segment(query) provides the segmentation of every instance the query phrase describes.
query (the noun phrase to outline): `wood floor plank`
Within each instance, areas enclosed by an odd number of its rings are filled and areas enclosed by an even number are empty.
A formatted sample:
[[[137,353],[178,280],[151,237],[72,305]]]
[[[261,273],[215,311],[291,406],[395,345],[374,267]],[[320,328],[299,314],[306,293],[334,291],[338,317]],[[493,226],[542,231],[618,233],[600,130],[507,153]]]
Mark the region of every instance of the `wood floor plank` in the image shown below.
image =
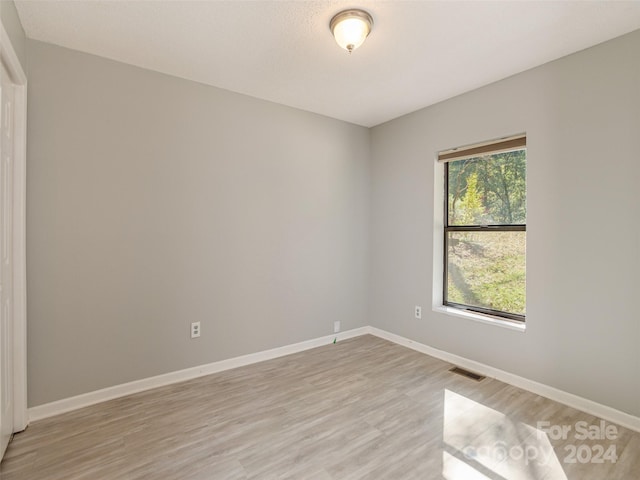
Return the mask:
[[[381,479],[547,480],[631,480],[640,478],[640,434],[617,426],[615,439],[576,440],[576,422],[599,426],[600,419],[490,378],[477,382],[450,372],[448,363],[368,335],[300,353],[124,397],[33,423],[25,432],[15,436],[0,467],[1,480],[213,480],[280,480],[284,479],[333,480]],[[536,429],[539,422],[572,430],[562,439]],[[617,461],[593,462],[599,447],[616,449]],[[579,449],[581,456],[571,463],[571,449]]]

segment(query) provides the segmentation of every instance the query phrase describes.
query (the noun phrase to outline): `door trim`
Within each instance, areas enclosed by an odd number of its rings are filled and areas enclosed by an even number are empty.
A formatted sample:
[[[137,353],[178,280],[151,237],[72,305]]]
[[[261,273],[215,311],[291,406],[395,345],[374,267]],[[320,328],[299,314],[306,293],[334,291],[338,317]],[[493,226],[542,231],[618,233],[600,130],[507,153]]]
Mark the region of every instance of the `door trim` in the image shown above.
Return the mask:
[[[4,27],[0,21],[0,59],[4,64],[14,85],[14,164],[13,215],[13,301],[13,374],[14,432],[22,431],[28,426],[27,391],[26,284],[26,155],[27,77]]]

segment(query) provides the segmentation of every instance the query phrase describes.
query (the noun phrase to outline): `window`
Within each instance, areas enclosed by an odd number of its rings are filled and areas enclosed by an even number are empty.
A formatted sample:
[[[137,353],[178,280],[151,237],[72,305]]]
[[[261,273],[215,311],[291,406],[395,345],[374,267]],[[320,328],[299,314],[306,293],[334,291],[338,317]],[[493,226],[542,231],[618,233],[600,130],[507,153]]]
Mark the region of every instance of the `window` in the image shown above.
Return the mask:
[[[494,142],[445,151],[439,154],[439,161],[445,162],[444,259],[443,300],[444,305],[521,322],[525,320],[526,304],[526,137],[522,135]]]

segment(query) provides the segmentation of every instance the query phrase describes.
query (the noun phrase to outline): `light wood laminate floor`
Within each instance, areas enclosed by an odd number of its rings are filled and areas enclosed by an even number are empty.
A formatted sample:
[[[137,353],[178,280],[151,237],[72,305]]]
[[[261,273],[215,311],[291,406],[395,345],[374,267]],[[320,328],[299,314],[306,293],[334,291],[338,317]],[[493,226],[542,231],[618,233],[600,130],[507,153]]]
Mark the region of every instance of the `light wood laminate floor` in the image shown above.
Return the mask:
[[[33,423],[25,432],[15,436],[0,467],[1,480],[91,480],[178,479],[182,480],[289,479],[451,479],[538,480],[565,479],[632,480],[640,478],[640,434],[615,426],[615,439],[577,440],[582,426],[600,427],[599,419],[563,405],[489,378],[477,382],[449,372],[450,364],[368,335],[292,355],[121,398]],[[554,438],[535,428],[541,422],[572,429],[564,438]]]

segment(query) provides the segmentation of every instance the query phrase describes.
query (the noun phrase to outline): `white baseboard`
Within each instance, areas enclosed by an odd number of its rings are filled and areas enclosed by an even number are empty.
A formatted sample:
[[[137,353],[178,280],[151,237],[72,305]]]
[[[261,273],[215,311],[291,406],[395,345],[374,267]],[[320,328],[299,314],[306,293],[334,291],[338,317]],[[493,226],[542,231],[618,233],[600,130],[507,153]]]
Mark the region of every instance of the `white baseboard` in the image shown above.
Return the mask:
[[[445,361],[520,388],[566,405],[640,433],[640,418],[593,401],[523,377],[450,353],[437,349],[389,332],[373,327],[369,327],[369,333],[373,335]]]
[[[362,335],[369,333],[370,329],[366,326],[285,346],[219,361],[212,363],[173,372],[126,383],[29,408],[28,413],[29,421],[35,421],[102,402],[147,390],[168,385],[219,372],[276,358],[333,343],[334,339],[341,340]]]
[[[633,430],[640,432],[640,418],[584,398],[457,355],[446,352],[371,326],[366,326],[347,331],[276,348],[148,378],[110,387],[30,408],[28,412],[30,421],[35,421],[109,400],[151,389],[259,362],[276,358],[333,343],[335,338],[342,340],[366,334],[370,334],[459,366],[463,367],[561,403]]]

